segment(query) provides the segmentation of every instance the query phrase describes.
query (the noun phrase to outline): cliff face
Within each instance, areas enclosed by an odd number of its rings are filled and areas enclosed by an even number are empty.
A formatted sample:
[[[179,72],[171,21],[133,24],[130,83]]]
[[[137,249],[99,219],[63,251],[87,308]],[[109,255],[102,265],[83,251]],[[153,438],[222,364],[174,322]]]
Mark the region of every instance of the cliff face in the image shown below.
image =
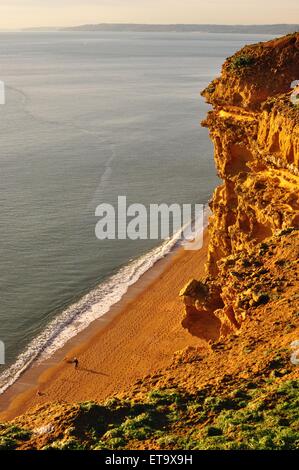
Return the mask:
[[[239,298],[242,293],[233,293],[235,262],[241,254],[244,259],[255,256],[261,248],[261,243],[287,229],[298,228],[299,216],[298,190],[299,186],[299,109],[292,101],[292,83],[299,78],[299,32],[277,40],[245,47],[235,55],[227,59],[223,66],[221,77],[213,81],[202,93],[206,99],[213,107],[202,125],[209,128],[215,151],[215,160],[218,173],[224,183],[215,190],[211,204],[212,214],[210,221],[210,240],[207,269],[209,277],[204,283],[210,294],[204,300],[194,295],[191,300],[187,290],[180,293],[185,299],[187,315],[204,312],[207,308],[207,298],[214,297],[214,305],[219,305],[212,310],[222,321],[222,335],[232,330],[238,330],[250,305]],[[263,286],[255,286],[255,298],[263,295]],[[219,292],[218,300],[214,293]]]

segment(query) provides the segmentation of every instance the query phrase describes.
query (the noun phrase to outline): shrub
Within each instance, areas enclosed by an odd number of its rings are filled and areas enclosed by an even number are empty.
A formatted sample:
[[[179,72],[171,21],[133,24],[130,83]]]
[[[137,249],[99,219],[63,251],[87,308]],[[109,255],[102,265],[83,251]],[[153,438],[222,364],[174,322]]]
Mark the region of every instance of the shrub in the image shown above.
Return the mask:
[[[207,426],[205,429],[206,435],[209,436],[219,436],[223,434],[222,430],[220,428],[213,426]]]
[[[182,396],[178,393],[176,391],[166,390],[161,390],[157,389],[152,391],[148,394],[149,401],[152,403],[157,404],[161,404],[180,403],[182,400]]]
[[[158,443],[159,445],[162,449],[167,448],[167,447],[176,445],[178,440],[178,436],[170,434],[168,435],[166,435],[158,439]]]
[[[254,58],[248,55],[243,54],[245,55],[240,55],[236,57],[234,57],[231,63],[231,67],[234,69],[239,69],[253,65],[254,61]]]
[[[70,438],[66,440],[58,440],[46,446],[44,446],[42,450],[55,450],[59,451],[66,450],[86,450],[86,445],[78,440],[77,440],[73,438]]]
[[[238,408],[237,402],[230,398],[225,398],[210,396],[205,399],[204,404],[204,408],[211,411],[215,412],[227,409],[228,410],[230,409],[234,409]]]
[[[115,437],[106,441],[99,441],[97,445],[94,448],[93,446],[93,450],[116,450],[121,449],[125,447],[127,442],[126,441],[124,438],[119,437]]]
[[[17,446],[17,441],[9,437],[2,436],[1,438],[0,436],[0,451],[5,450],[14,450]]]
[[[87,412],[98,406],[95,402],[89,401],[85,402],[83,402],[79,404],[81,410]]]

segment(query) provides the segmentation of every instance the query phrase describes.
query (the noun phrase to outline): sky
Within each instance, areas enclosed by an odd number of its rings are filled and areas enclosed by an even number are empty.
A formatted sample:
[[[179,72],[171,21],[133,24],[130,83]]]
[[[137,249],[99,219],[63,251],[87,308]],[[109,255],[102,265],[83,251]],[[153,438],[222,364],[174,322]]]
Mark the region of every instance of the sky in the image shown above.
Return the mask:
[[[0,0],[0,29],[17,29],[27,27],[50,26],[69,26],[94,23],[142,23],[161,24],[170,23],[255,24],[288,23],[299,23],[299,0],[294,0]]]

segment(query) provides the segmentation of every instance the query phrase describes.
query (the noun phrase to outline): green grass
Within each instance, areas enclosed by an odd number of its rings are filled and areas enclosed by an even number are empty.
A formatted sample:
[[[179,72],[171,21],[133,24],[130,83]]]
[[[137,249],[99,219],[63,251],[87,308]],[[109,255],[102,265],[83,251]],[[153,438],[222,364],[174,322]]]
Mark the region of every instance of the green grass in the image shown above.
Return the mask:
[[[19,442],[25,441],[30,439],[32,433],[29,431],[18,426],[10,425],[0,425],[0,450],[12,450],[17,448]]]
[[[238,388],[230,389],[225,393],[218,394],[211,388],[207,387],[192,395],[176,388],[151,391],[140,401],[118,400],[107,401],[104,406],[91,402],[80,404],[77,417],[64,431],[64,436],[60,439],[49,436],[49,442],[42,448],[48,450],[80,450],[84,449],[97,450],[105,449],[112,450],[136,448],[136,444],[155,449],[218,450],[250,449],[265,450],[286,450],[299,448],[299,380],[291,380],[283,382],[279,379],[274,378],[270,380],[265,377],[243,381]],[[15,449],[23,442],[30,439],[31,433],[27,430],[14,426],[1,425],[0,430],[0,449]],[[278,355],[269,364],[269,373],[286,365]]]

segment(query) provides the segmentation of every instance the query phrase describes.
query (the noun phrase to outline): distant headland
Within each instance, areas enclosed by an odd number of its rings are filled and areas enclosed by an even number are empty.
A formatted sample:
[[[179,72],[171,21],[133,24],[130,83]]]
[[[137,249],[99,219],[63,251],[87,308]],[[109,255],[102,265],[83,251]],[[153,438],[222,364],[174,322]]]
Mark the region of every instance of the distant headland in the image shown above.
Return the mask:
[[[89,24],[70,27],[59,27],[55,28],[51,27],[33,28],[27,28],[22,31],[96,31],[119,32],[195,32],[218,33],[259,34],[287,34],[299,31],[299,24],[277,24],[255,25],[231,25],[209,24],[144,24],[110,23],[103,23],[99,24]]]

